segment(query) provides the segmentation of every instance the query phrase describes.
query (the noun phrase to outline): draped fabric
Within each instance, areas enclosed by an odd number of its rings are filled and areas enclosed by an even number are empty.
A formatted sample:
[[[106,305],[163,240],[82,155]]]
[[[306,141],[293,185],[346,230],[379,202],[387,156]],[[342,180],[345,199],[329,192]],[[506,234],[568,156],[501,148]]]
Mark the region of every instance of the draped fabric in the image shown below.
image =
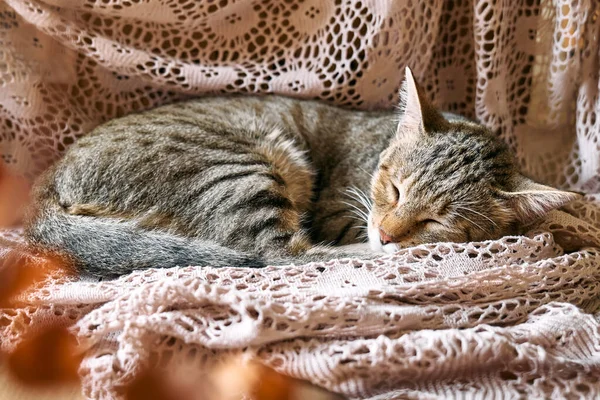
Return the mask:
[[[89,282],[57,277],[23,298],[22,307],[0,311],[3,349],[14,347],[25,330],[34,330],[55,322],[67,324],[88,348],[81,370],[86,397],[109,398],[140,369],[152,363],[166,367],[192,360],[199,369],[210,367],[227,355],[243,352],[269,366],[353,398],[419,398],[497,395],[538,398],[600,395],[600,315],[598,311],[600,222],[600,184],[599,73],[600,6],[595,0],[443,1],[201,0],[5,0],[0,5],[0,156],[4,163],[32,180],[79,138],[104,120],[204,93],[274,93],[317,99],[353,109],[394,108],[406,64],[438,108],[480,119],[514,148],[524,173],[545,183],[589,193],[584,199],[550,215],[526,235],[483,243],[423,245],[372,261],[346,260],[253,270],[191,267],[138,272],[113,282]],[[0,255],[22,240],[18,231],[4,231]]]

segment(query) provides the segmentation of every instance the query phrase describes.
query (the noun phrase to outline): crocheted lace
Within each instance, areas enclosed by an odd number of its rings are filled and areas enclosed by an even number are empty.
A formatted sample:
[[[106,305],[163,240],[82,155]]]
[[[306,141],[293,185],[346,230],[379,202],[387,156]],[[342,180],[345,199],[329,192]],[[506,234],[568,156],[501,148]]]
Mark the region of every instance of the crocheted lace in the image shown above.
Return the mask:
[[[525,173],[548,184],[600,194],[599,60],[600,6],[594,0],[506,2],[466,0],[389,1],[251,0],[226,1],[6,0],[0,6],[0,155],[5,163],[29,177],[35,177],[79,137],[106,119],[207,92],[280,93],[356,108],[393,107],[405,64],[409,66],[439,108],[477,118],[495,130],[514,148]],[[352,398],[418,398],[499,395],[512,398],[600,397],[600,329],[599,298],[600,197],[590,196],[552,214],[525,236],[482,243],[423,245],[372,261],[346,260],[253,270],[234,268],[181,268],[141,271],[111,282],[77,281],[56,277],[26,296],[19,308],[0,311],[3,350],[15,346],[24,331],[36,330],[55,322],[69,325],[88,349],[81,369],[86,397],[114,399],[118,387],[147,365],[170,367],[192,361],[198,368],[211,367],[230,354],[243,353],[287,374],[308,380]],[[19,231],[4,231],[0,257],[11,244],[20,242]]]

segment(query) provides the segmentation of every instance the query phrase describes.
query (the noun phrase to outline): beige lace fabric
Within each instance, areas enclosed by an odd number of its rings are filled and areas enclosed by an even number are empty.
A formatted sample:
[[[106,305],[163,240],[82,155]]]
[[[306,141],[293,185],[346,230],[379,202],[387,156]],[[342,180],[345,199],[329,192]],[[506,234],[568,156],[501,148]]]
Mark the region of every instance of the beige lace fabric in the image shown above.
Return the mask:
[[[30,178],[39,174],[76,139],[104,120],[178,99],[210,92],[278,93],[358,108],[393,107],[405,64],[409,66],[439,108],[478,118],[498,132],[515,150],[525,173],[549,184],[589,192],[585,199],[553,213],[526,235],[482,243],[425,245],[372,261],[348,260],[261,269],[191,267],[138,272],[110,283],[54,279],[25,297],[20,308],[0,311],[3,350],[15,346],[23,332],[55,323],[70,325],[88,351],[81,369],[86,397],[103,399],[118,398],[117,389],[142,368],[155,364],[169,368],[191,362],[199,370],[218,364],[228,355],[242,353],[280,371],[357,399],[452,398],[594,398],[600,396],[600,201],[600,183],[599,70],[600,6],[596,0],[451,1],[191,0],[5,0],[0,5],[0,152],[3,161]],[[4,231],[0,256],[21,239],[18,231]]]

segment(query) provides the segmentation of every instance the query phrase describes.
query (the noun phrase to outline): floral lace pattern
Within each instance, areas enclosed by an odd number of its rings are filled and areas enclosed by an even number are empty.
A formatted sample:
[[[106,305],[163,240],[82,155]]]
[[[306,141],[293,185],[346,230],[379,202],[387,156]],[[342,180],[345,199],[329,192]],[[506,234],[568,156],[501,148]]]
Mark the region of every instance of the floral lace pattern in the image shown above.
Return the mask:
[[[481,0],[374,1],[260,0],[215,1],[5,0],[0,6],[0,152],[1,161],[33,179],[83,134],[111,118],[202,93],[276,93],[323,100],[341,106],[364,109],[393,107],[405,64],[409,66],[439,108],[478,118],[502,136],[515,150],[525,173],[548,184],[600,194],[599,61],[600,6],[592,0],[548,0],[508,3]],[[189,267],[138,272],[111,282],[74,281],[58,277],[24,297],[21,308],[0,311],[3,349],[17,344],[22,332],[58,322],[69,326],[89,349],[81,369],[86,397],[114,399],[117,387],[146,365],[168,366],[191,361],[200,367],[212,366],[228,354],[243,352],[278,370],[355,398],[442,398],[500,393],[507,397],[598,397],[600,388],[597,350],[600,346],[600,314],[596,314],[600,290],[600,196],[588,195],[585,199],[551,215],[527,235],[482,243],[425,245],[372,261],[346,260],[256,270]],[[20,240],[19,231],[4,231],[0,237],[0,255]]]

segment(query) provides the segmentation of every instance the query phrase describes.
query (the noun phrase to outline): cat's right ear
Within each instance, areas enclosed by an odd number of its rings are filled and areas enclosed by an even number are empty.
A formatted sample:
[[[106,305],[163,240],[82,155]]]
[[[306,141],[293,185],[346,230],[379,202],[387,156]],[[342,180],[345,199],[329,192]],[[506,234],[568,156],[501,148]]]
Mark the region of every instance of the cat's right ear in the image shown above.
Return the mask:
[[[500,190],[496,193],[514,210],[519,221],[523,223],[528,223],[543,217],[551,210],[556,209],[582,197],[581,193],[565,191],[557,189],[537,183],[521,174],[517,174],[510,179],[508,187],[504,190]]]
[[[406,66],[405,73],[405,78],[400,91],[400,116],[396,134],[397,138],[405,138],[409,135],[421,135],[433,131],[438,131],[442,130],[446,127],[447,122],[444,118],[424,96],[416,83],[410,68]]]

